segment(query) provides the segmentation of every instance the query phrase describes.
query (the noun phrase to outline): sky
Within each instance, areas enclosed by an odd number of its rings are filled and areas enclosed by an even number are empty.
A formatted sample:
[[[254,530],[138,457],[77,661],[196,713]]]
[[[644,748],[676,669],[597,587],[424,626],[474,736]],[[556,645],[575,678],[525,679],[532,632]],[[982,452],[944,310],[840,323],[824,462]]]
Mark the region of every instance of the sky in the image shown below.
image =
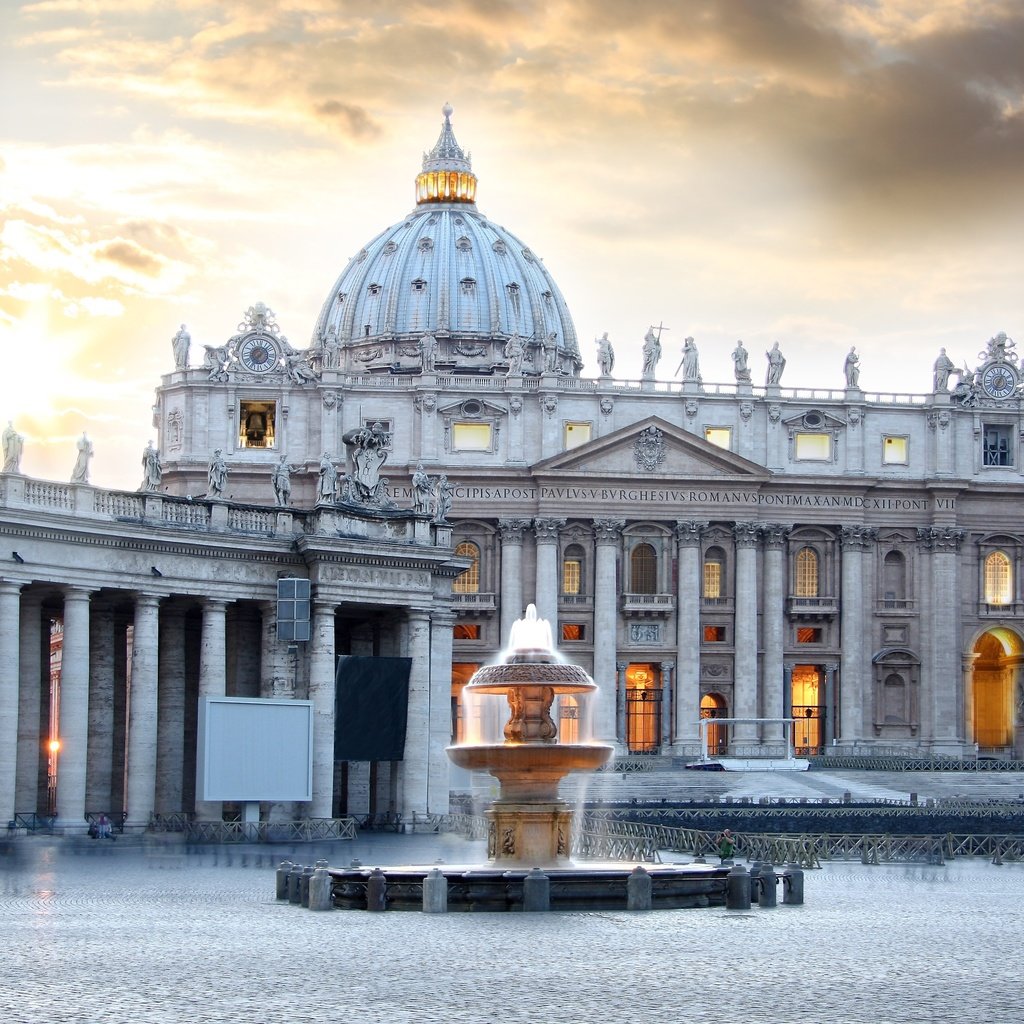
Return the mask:
[[[545,261],[572,311],[589,375],[597,375],[593,339],[607,330],[616,350],[616,377],[637,378],[643,336],[650,324],[665,324],[660,378],[670,379],[686,335],[696,338],[705,382],[732,381],[731,351],[740,338],[750,351],[755,383],[763,381],[763,353],[777,340],[788,359],[783,386],[840,388],[845,352],[856,345],[866,392],[927,392],[939,347],[974,367],[988,339],[1001,330],[1024,341],[1024,3],[1008,0],[453,0],[444,3],[349,0],[0,0],[0,357],[0,416],[26,436],[23,472],[67,481],[83,429],[96,445],[90,479],[99,486],[134,489],[141,483],[141,451],[154,438],[153,390],[173,365],[170,340],[186,322],[196,354],[231,337],[250,304],[265,301],[293,346],[306,347],[322,302],[349,257],[414,206],[414,175],[439,133],[446,101],[460,145],[472,152],[480,212],[509,229]]]

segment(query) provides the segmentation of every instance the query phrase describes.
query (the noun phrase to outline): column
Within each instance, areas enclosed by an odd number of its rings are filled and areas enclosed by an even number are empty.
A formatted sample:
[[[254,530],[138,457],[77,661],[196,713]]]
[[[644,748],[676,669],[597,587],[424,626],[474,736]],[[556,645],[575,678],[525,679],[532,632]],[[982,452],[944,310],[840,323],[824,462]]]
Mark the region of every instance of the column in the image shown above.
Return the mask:
[[[628,662],[617,662],[615,666],[616,672],[616,682],[614,706],[614,733],[607,736],[608,740],[614,740],[618,751],[628,751],[628,740],[626,730],[626,674],[628,667]],[[598,734],[598,738],[605,739],[602,735]]]
[[[309,698],[313,704],[313,796],[308,813],[311,818],[329,818],[333,816],[333,789],[335,734],[335,603],[316,599],[313,604],[309,674]]]
[[[293,645],[277,640],[276,601],[265,601],[260,604],[261,619],[260,656],[260,677],[259,696],[263,698],[293,698],[295,691],[295,659],[298,649]]]
[[[185,613],[182,607],[164,608],[159,625],[157,764],[156,771],[156,797],[155,810],[163,815],[184,811],[182,789],[184,770],[185,688]]]
[[[700,684],[700,606],[702,589],[701,538],[709,523],[693,521],[676,521],[675,531],[678,546],[676,642],[677,652],[676,697],[674,709],[674,735],[676,752],[682,755],[699,744]]]
[[[735,646],[734,675],[734,718],[757,718],[758,681],[757,676],[758,635],[757,624],[757,550],[759,531],[758,524],[737,522],[734,526],[736,553]],[[736,742],[749,744],[757,741],[757,726],[752,723],[737,723],[733,736]]]
[[[836,689],[836,673],[839,667],[837,663],[827,663],[825,667],[825,692],[823,700],[825,720],[823,734],[823,741],[826,747],[827,754],[838,739]],[[792,669],[788,668],[787,673],[789,692],[789,708],[792,709]]]
[[[842,546],[841,615],[841,683],[839,725],[839,742],[848,745],[864,737],[864,719],[866,692],[864,655],[865,649],[863,604],[864,600],[864,584],[863,563],[864,553],[877,531],[863,526],[842,527],[840,534]]]
[[[617,714],[618,689],[616,667],[618,611],[618,590],[616,576],[617,556],[625,521],[617,519],[597,519],[593,524],[596,546],[595,559],[593,665],[593,676],[599,688],[594,698],[593,717],[595,739],[607,742],[620,742],[622,735]]]
[[[20,615],[20,648],[19,703],[17,723],[18,743],[15,812],[37,812],[40,763],[43,737],[41,728],[42,634],[42,618],[41,599],[35,595],[21,598]]]
[[[662,687],[661,693],[662,701],[661,728],[661,748],[663,752],[669,750],[673,739],[672,729],[674,701],[674,683],[673,678],[675,663],[671,661],[663,661],[661,665]]]
[[[500,642],[503,646],[508,643],[513,623],[523,616],[524,611],[522,579],[522,556],[523,532],[530,524],[529,519],[500,519],[498,523],[501,545],[500,584]]]
[[[765,544],[764,567],[764,606],[762,614],[763,646],[762,713],[767,718],[791,718],[792,703],[787,694],[787,682],[783,676],[783,661],[786,593],[783,562],[783,550],[788,528],[780,524],[766,524],[761,528]],[[782,743],[786,734],[784,723],[767,723],[765,737],[768,742]]]
[[[199,698],[224,696],[226,692],[226,601],[209,599],[203,604],[198,693]],[[223,809],[221,801],[202,800],[202,779],[197,779],[196,805],[195,810],[197,821],[222,821]],[[197,761],[202,754],[197,750]]]
[[[401,801],[398,810],[405,818],[411,818],[413,814],[427,812],[429,740],[430,736],[431,631],[429,612],[419,609],[411,609],[407,612],[405,649],[412,662],[409,679],[406,741],[401,769]]]
[[[155,807],[157,758],[158,710],[159,596],[146,594],[136,596],[131,663],[131,683],[128,714],[128,755],[125,805],[129,824],[140,826],[148,825]]]
[[[566,524],[566,519],[548,518],[534,520],[534,527],[536,538],[536,576],[535,599],[538,618],[546,620],[551,624],[552,634],[558,641],[558,609],[557,602],[559,575],[558,566],[558,543],[559,531]]]
[[[922,679],[924,685],[922,719],[927,708],[929,729],[932,739],[932,749],[939,753],[956,754],[963,748],[964,694],[962,687],[962,671],[958,606],[960,591],[958,567],[960,546],[965,534],[964,530],[951,527],[934,527],[928,530],[927,541],[931,551],[931,579],[932,625],[929,656],[930,673]]]
[[[430,631],[430,726],[427,798],[429,813],[449,813],[449,777],[450,763],[445,749],[452,741],[451,697],[453,628],[455,619],[454,614],[436,611],[431,614]]]
[[[57,780],[57,816],[59,825],[69,830],[86,831],[84,818],[88,732],[89,611],[90,591],[70,587],[64,594],[63,637],[59,714],[60,744]]]
[[[114,726],[114,613],[112,607],[93,607],[90,614],[88,768],[86,780],[86,807],[88,811],[109,813],[114,810],[111,795],[113,764]]]
[[[0,699],[0,822],[5,823],[14,817],[15,810],[17,767],[20,666],[20,600],[21,584],[5,581],[0,583]]]

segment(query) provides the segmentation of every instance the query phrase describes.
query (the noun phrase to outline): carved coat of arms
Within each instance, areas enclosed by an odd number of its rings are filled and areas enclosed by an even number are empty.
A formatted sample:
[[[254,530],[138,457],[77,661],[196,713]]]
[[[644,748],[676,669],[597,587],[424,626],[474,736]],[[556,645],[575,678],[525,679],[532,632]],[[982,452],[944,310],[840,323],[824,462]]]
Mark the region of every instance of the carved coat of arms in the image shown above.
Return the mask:
[[[636,464],[643,471],[652,472],[666,459],[666,447],[663,434],[658,428],[652,426],[643,430],[635,442],[633,450]]]

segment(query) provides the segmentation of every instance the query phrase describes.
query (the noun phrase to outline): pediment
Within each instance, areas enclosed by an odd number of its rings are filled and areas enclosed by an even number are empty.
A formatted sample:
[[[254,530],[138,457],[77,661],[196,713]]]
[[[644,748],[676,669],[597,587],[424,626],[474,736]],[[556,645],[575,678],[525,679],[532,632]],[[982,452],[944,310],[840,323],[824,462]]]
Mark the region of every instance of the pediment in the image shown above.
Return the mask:
[[[740,456],[710,443],[703,438],[655,416],[651,416],[605,436],[539,462],[532,467],[533,475],[539,477],[549,473],[619,476],[626,475],[639,479],[648,476],[654,479],[744,478],[751,481],[770,479],[771,473],[766,468]]]

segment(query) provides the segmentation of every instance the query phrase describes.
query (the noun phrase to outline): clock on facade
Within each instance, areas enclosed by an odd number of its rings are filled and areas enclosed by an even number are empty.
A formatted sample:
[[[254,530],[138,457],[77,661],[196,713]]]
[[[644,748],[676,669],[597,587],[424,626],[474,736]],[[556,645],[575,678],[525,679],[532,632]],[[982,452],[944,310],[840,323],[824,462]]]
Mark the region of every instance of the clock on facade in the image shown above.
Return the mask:
[[[993,363],[982,372],[981,383],[983,389],[988,396],[995,399],[1004,399],[1010,396],[1016,388],[1018,383],[1018,374],[1014,367],[1006,363]]]
[[[239,357],[246,368],[256,372],[265,372],[278,363],[279,357],[275,346],[270,339],[263,337],[250,337],[243,342],[239,350]]]

